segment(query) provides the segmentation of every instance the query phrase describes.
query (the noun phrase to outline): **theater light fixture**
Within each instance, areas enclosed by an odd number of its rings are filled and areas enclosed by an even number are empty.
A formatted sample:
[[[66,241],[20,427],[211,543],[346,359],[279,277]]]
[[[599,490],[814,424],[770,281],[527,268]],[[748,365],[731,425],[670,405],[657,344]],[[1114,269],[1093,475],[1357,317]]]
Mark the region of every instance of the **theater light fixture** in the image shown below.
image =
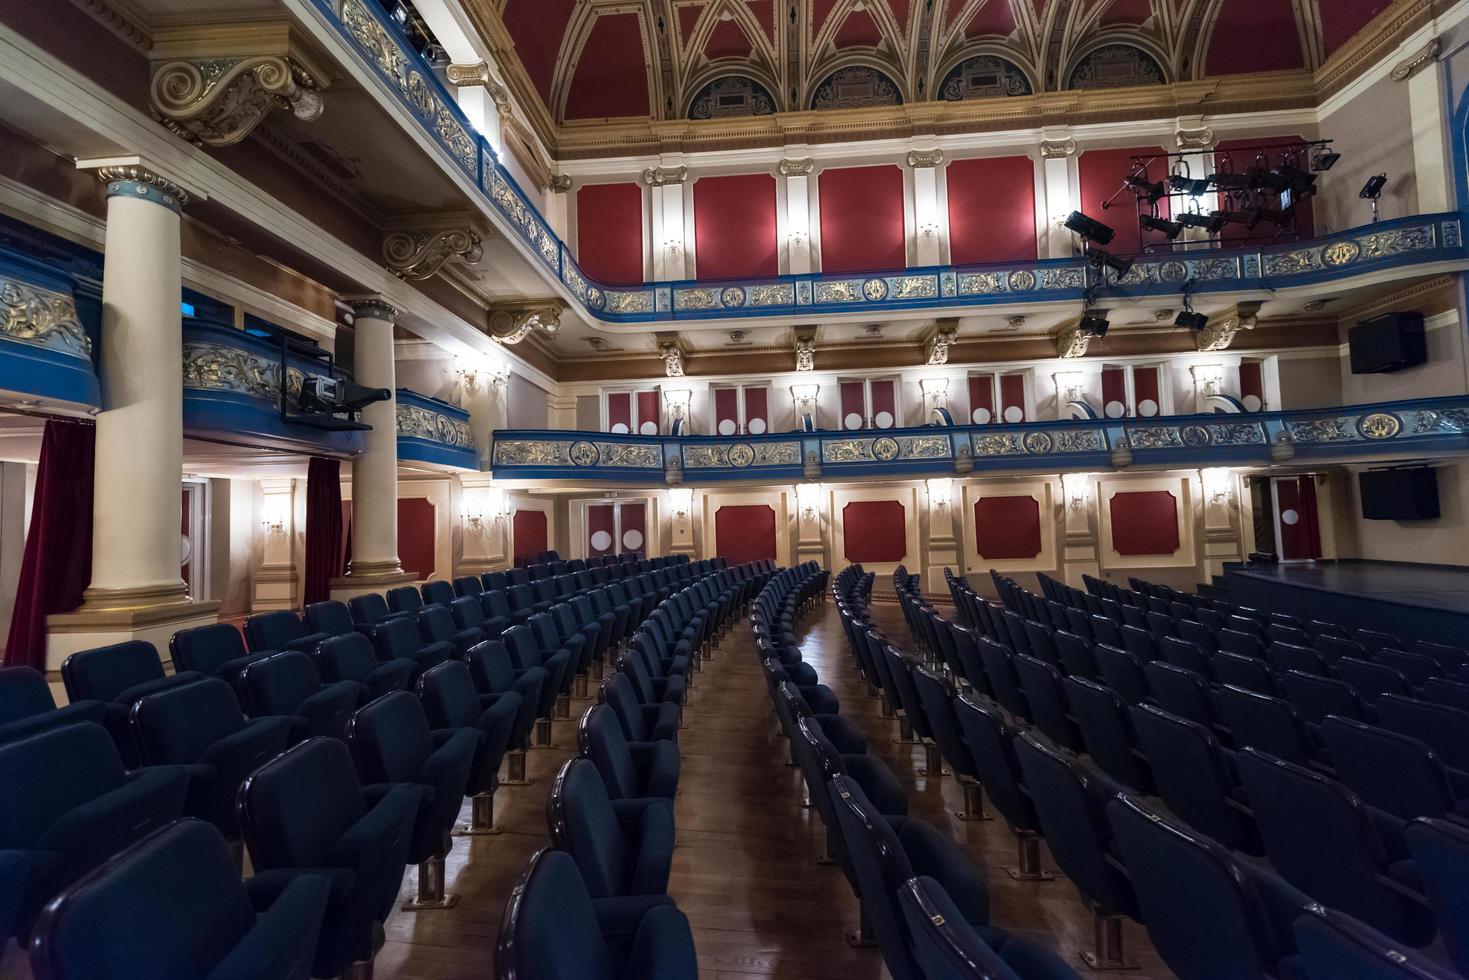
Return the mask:
[[[1209,234],[1217,234],[1224,226],[1226,222],[1222,212],[1215,211],[1208,214],[1192,211],[1188,211],[1177,214],[1174,219],[1179,224],[1189,227],[1205,229]]]
[[[679,487],[667,490],[670,509],[673,518],[677,520],[685,520],[691,515],[692,507],[693,489]]]
[[[820,483],[802,483],[796,485],[796,492],[798,508],[801,518],[807,521],[815,520],[819,516],[822,487]]]
[[[1118,257],[1102,249],[1092,248],[1087,251],[1086,256],[1089,263],[1098,270],[1109,269],[1113,270],[1118,280],[1122,279],[1128,274],[1134,263],[1131,258]]]
[[[1167,194],[1167,189],[1162,181],[1149,181],[1142,172],[1135,172],[1124,178],[1124,183],[1138,193],[1139,197],[1145,197],[1150,204],[1155,203]]]
[[[1185,174],[1174,174],[1169,177],[1169,186],[1175,193],[1184,193],[1197,198],[1208,192],[1211,183],[1206,179],[1194,179]]]
[[[1142,215],[1139,220],[1142,228],[1164,234],[1170,241],[1177,239],[1182,232],[1184,227],[1182,223],[1166,219],[1153,215]]]
[[[1091,494],[1091,479],[1090,475],[1083,473],[1070,472],[1062,474],[1063,493],[1068,509],[1074,512],[1080,512],[1085,510]]]
[[[1072,211],[1063,223],[1065,227],[1085,240],[1093,242],[1099,245],[1105,245],[1111,242],[1116,233],[1114,229],[1078,211]]]
[[[1106,312],[1102,310],[1087,309],[1083,312],[1078,328],[1080,333],[1099,339],[1105,337],[1110,327]]]
[[[1209,316],[1186,309],[1179,312],[1175,319],[1175,326],[1183,327],[1195,332],[1201,331],[1208,325]]]
[[[1332,150],[1326,146],[1317,146],[1312,151],[1310,159],[1310,169],[1318,174],[1329,170],[1341,159],[1341,154]]]
[[[1384,173],[1371,176],[1359,193],[1360,198],[1371,202],[1372,214],[1372,223],[1377,223],[1379,219],[1379,199],[1388,179]]]

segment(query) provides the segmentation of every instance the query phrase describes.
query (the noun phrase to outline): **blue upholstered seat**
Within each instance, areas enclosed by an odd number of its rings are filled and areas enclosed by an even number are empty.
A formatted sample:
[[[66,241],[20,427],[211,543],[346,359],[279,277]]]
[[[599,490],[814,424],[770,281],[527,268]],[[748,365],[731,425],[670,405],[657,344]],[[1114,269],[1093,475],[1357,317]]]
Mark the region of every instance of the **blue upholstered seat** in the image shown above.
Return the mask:
[[[412,614],[396,613],[390,609],[383,595],[374,592],[352,597],[348,600],[348,606],[356,625],[360,627],[372,627],[391,618],[411,617]]]
[[[451,658],[457,650],[450,642],[426,642],[422,636],[416,620],[405,617],[394,617],[375,625],[372,630],[372,639],[379,661],[409,660],[414,666],[413,674],[415,678],[420,673]]]
[[[698,980],[697,960],[688,920],[666,895],[592,899],[571,855],[546,848],[534,855],[510,896],[500,926],[496,958],[498,976],[527,980]]]
[[[431,728],[438,730],[465,729],[476,730],[484,736],[478,744],[466,794],[477,798],[478,811],[472,829],[486,833],[493,825],[492,798],[498,783],[498,772],[512,744],[523,703],[521,696],[514,691],[498,694],[478,694],[468,665],[456,659],[427,670],[419,679],[417,688]]]
[[[478,577],[472,575],[456,577],[453,582],[454,590],[457,596],[479,596],[484,590],[484,585]]]
[[[329,638],[327,634],[307,631],[300,617],[290,610],[277,610],[250,616],[245,620],[244,631],[251,652],[297,650],[310,653],[324,640]]]
[[[506,630],[500,638],[516,667],[522,669],[538,667],[547,673],[546,690],[542,696],[546,703],[554,702],[557,696],[569,690],[573,675],[571,653],[562,649],[544,649],[538,645],[533,631],[527,625],[518,625]]]
[[[1369,805],[1406,820],[1421,816],[1436,817],[1450,816],[1469,817],[1469,776],[1447,768],[1429,746],[1409,736],[1354,720],[1330,716],[1321,725],[1321,737],[1339,778]]]
[[[11,855],[9,866],[0,878],[0,904],[10,908],[0,923],[6,930],[0,942],[14,929],[24,933],[43,904],[62,887],[148,833],[182,815],[189,780],[182,770],[168,766],[127,771],[111,737],[99,724],[81,721],[14,740],[0,747],[0,850]]]
[[[1216,691],[1216,698],[1224,723],[1230,728],[1236,748],[1250,746],[1299,765],[1307,765],[1321,760],[1322,752],[1315,738],[1296,708],[1289,701],[1225,684]]]
[[[681,707],[670,702],[643,703],[639,698],[632,679],[625,673],[618,671],[607,675],[599,689],[598,700],[612,708],[627,739],[632,742],[649,741],[663,739],[676,740],[681,718]]]
[[[1297,921],[1293,930],[1304,961],[1299,973],[1307,980],[1459,980],[1458,975],[1441,967],[1367,925],[1335,910],[1312,906]]]
[[[1378,699],[1375,707],[1381,727],[1414,738],[1427,745],[1449,766],[1460,771],[1469,771],[1469,711],[1446,705],[1394,695],[1384,695]]]
[[[1069,716],[1060,672],[1052,665],[1033,657],[1021,654],[1014,657],[1012,662],[1029,710],[1029,716],[1035,727],[1054,743],[1074,751],[1079,751],[1081,747],[1079,734]]]
[[[1409,824],[1406,831],[1406,840],[1436,916],[1443,943],[1457,969],[1462,973],[1469,972],[1469,829],[1462,822],[1419,817]]]
[[[1134,748],[1135,738],[1127,705],[1115,691],[1095,681],[1080,677],[1071,676],[1063,680],[1067,701],[1080,733],[1085,752],[1104,773],[1126,786],[1145,792],[1153,792],[1151,773],[1146,762]]]
[[[241,782],[265,761],[284,750],[291,735],[291,722],[283,717],[246,718],[232,688],[221,680],[211,678],[189,685],[158,691],[139,700],[132,710],[131,721],[143,761],[149,765],[176,765],[186,767],[190,780],[186,812],[211,822],[228,839],[240,837],[234,803]]]
[[[252,663],[241,674],[240,686],[246,710],[252,717],[279,716],[291,719],[293,741],[313,735],[343,739],[348,719],[366,694],[366,689],[355,681],[341,680],[324,685],[312,658],[300,651],[285,651]]]
[[[1171,810],[1195,829],[1228,847],[1259,855],[1260,846],[1253,822],[1243,805],[1229,755],[1209,729],[1193,721],[1172,714],[1152,705],[1142,705],[1132,708],[1132,718],[1139,745],[1148,761],[1158,793]]]
[[[962,912],[937,880],[920,876],[907,881],[899,891],[899,902],[913,945],[913,954],[925,980],[1078,980],[1078,974],[1054,952],[1024,938],[984,935],[966,922]]]
[[[519,751],[527,748],[531,730],[538,715],[543,709],[549,713],[551,704],[542,700],[547,678],[546,672],[538,667],[518,670],[512,665],[508,651],[501,642],[494,640],[475,645],[460,658],[468,669],[475,689],[480,695],[518,694],[521,700],[511,730],[509,751]]]
[[[1108,804],[1108,815],[1120,853],[1134,887],[1142,917],[1154,946],[1171,970],[1181,978],[1210,978],[1214,980],[1256,980],[1261,977],[1290,977],[1295,948],[1290,926],[1311,899],[1259,866],[1236,859],[1229,850],[1190,827],[1124,794]]]
[[[547,804],[549,828],[553,846],[572,855],[593,898],[635,895],[658,895],[666,893],[675,842],[673,801],[660,797],[610,800],[606,787],[594,763],[584,757],[567,760],[554,779]]]
[[[1092,651],[1096,660],[1099,680],[1118,694],[1129,705],[1135,705],[1151,699],[1148,683],[1143,670],[1144,660],[1132,650],[1117,648],[1105,645],[1097,645]]]
[[[447,644],[456,650],[462,652],[487,639],[484,630],[478,627],[459,628],[452,613],[447,605],[439,604],[431,604],[423,607],[418,614],[418,622],[422,639],[425,644]]]
[[[285,880],[258,877],[242,883],[236,861],[214,827],[185,819],[156,831],[69,888],[48,907],[37,927],[31,958],[36,973],[53,980],[200,980],[308,980],[331,885],[323,875],[298,875]]]
[[[392,612],[416,615],[422,608],[424,604],[420,591],[412,586],[400,586],[388,590],[386,594],[386,601]]]
[[[63,725],[79,722],[92,722],[100,724],[104,721],[105,707],[101,701],[84,700],[58,708],[45,676],[33,668],[19,666],[0,669],[0,744]]]
[[[844,755],[863,755],[867,750],[867,742],[861,727],[851,720],[836,714],[819,714],[812,711],[801,690],[787,680],[777,680],[773,700],[778,720],[783,731],[790,737],[800,719],[809,718],[816,720],[824,735],[838,752]]]
[[[420,588],[420,593],[424,606],[437,604],[447,606],[458,596],[452,583],[444,580],[432,580],[424,583]]]
[[[631,742],[624,737],[621,725],[611,707],[599,704],[588,709],[578,723],[578,744],[580,753],[594,762],[605,783],[610,797],[615,800],[643,797],[673,797],[677,787],[680,770],[680,759],[676,743],[666,739],[647,742]]]
[[[313,633],[321,633],[333,637],[351,634],[359,629],[347,604],[337,600],[325,600],[307,604],[304,609],[303,618],[306,629]]]
[[[360,632],[353,631],[324,640],[317,648],[315,660],[324,681],[329,684],[339,681],[352,681],[362,686],[367,692],[366,700],[397,690],[406,690],[414,670],[414,662],[408,659],[379,660],[369,638]]]
[[[1020,856],[1018,876],[1035,877],[1041,875],[1037,865],[1040,824],[1031,798],[1023,786],[1023,779],[1014,750],[1016,733],[997,707],[986,701],[960,695],[955,701],[955,712],[985,792],[1018,839]]]
[[[104,703],[104,723],[117,743],[126,765],[137,765],[139,757],[129,722],[132,704],[149,693],[189,684],[204,679],[205,675],[189,670],[166,676],[163,664],[152,643],[134,640],[73,653],[62,663],[61,674],[69,702],[96,700]]]
[[[334,739],[311,738],[264,764],[244,782],[239,799],[240,820],[255,874],[265,880],[284,881],[304,871],[328,876],[331,887],[322,933],[314,955],[314,977],[339,976],[352,963],[373,958],[376,931],[392,910],[403,878],[415,819],[428,793],[423,787],[404,785],[360,786],[347,745]]]
[[[243,635],[232,624],[216,623],[175,632],[168,643],[175,670],[196,672],[205,676],[215,677],[237,686],[240,673],[250,664],[271,655],[274,651],[267,649],[247,653]]]

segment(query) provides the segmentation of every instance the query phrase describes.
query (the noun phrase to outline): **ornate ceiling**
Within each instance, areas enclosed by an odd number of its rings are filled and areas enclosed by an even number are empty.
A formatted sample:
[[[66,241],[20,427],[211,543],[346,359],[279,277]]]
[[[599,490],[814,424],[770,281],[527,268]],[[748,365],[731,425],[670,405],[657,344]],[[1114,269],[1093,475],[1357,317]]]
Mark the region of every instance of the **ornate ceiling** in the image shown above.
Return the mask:
[[[1157,84],[1271,70],[1316,69],[1376,16],[1394,5],[1392,0],[489,0],[529,82],[557,124],[610,117],[667,120],[1020,95],[1068,89]]]

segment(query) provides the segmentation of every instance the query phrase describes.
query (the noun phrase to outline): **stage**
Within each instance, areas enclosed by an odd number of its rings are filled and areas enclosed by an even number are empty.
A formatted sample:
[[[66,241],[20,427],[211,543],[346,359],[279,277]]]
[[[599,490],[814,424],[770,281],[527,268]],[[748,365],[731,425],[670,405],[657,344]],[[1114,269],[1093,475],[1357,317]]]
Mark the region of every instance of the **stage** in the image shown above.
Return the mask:
[[[1344,561],[1261,566],[1227,565],[1224,573],[1232,601],[1240,605],[1293,614],[1305,620],[1318,619],[1393,633],[1409,640],[1425,640],[1469,648],[1469,567],[1352,560]]]

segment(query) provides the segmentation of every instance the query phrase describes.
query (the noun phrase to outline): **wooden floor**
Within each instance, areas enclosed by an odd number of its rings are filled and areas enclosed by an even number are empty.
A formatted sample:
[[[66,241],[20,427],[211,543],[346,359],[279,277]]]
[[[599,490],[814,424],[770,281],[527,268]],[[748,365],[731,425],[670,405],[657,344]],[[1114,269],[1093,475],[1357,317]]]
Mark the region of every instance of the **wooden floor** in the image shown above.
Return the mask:
[[[682,775],[676,809],[678,840],[669,892],[692,921],[702,980],[749,980],[758,976],[794,980],[879,980],[887,975],[876,948],[850,948],[843,937],[858,921],[858,907],[839,868],[815,863],[823,837],[816,814],[800,807],[803,794],[798,771],[784,766],[786,742],[779,737],[747,626],[742,623],[729,635],[697,680],[681,737]],[[550,778],[575,747],[572,722],[554,724],[559,749],[532,751],[528,767],[535,784],[503,788],[497,793],[498,815],[506,829],[500,836],[458,839],[448,861],[448,882],[461,901],[451,911],[395,912],[386,925],[387,941],[376,962],[378,979],[481,980],[494,977],[494,944],[506,897],[530,853],[547,844],[545,800]],[[961,823],[949,811],[962,806],[962,794],[951,778],[935,780],[917,776],[923,753],[892,741],[896,723],[880,717],[877,702],[867,699],[848,657],[835,608],[829,603],[814,610],[804,623],[803,654],[841,698],[844,714],[857,720],[867,734],[871,751],[884,757],[906,787],[911,811],[946,830],[989,869],[992,923],[1053,946],[1079,966],[1077,954],[1090,946],[1091,918],[1065,878],[1049,883],[1014,882],[1002,869],[1015,863],[1015,840],[1001,821]],[[1145,980],[1169,978],[1138,926],[1126,925],[1126,943],[1142,970],[1120,975]],[[873,617],[891,637],[907,639],[896,604],[876,604]],[[0,975],[27,977],[13,944],[0,966]],[[412,869],[402,885],[406,897],[416,886]],[[585,705],[573,701],[574,718]]]

